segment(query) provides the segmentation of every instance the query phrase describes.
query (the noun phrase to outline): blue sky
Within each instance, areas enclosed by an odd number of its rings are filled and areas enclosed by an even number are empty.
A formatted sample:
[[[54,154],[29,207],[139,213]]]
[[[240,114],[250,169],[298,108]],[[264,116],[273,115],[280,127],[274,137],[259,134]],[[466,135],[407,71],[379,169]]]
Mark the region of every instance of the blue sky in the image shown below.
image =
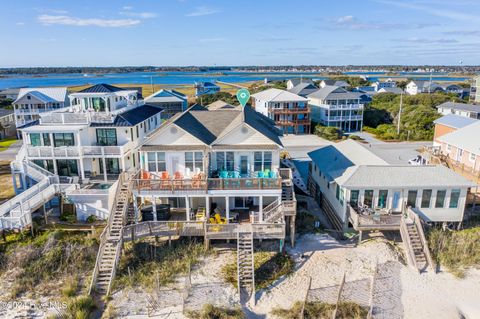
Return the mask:
[[[335,1],[313,0],[294,1],[276,0],[254,0],[232,1],[208,0],[92,0],[72,1],[42,0],[9,1],[0,3],[0,36],[3,45],[0,51],[0,67],[31,66],[105,66],[134,65],[182,66],[187,65],[289,65],[312,64],[330,65],[363,64],[431,64],[468,65],[480,63],[480,0],[339,0]]]

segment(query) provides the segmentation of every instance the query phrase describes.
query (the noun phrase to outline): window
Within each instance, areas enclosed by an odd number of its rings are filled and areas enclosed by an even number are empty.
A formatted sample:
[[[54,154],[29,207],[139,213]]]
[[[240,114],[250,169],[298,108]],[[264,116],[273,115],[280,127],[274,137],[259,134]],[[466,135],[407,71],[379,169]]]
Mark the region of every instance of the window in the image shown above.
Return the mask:
[[[422,193],[421,208],[428,208],[430,207],[430,203],[432,192],[432,190],[430,189],[424,189]]]
[[[373,201],[373,190],[365,190],[364,193],[364,202],[363,200],[364,205],[369,206],[367,207],[372,207]]]
[[[216,152],[217,168],[217,170],[222,170],[233,171],[234,169],[234,152]]]
[[[44,133],[42,134],[43,140],[44,147],[45,146],[51,146],[50,136],[49,133]]]
[[[31,145],[36,146],[41,146],[41,142],[40,133],[30,133],[30,141]]]
[[[203,153],[201,152],[185,152],[185,167],[190,169],[190,170],[193,174],[198,169],[203,172]]]
[[[340,187],[337,183],[336,188],[336,199],[339,200],[340,198]]]
[[[96,130],[97,140],[97,144],[101,146],[116,146],[117,144],[117,140],[116,129],[98,129]]]
[[[272,170],[272,152],[268,151],[269,152],[254,152],[254,171]]]
[[[469,158],[471,162],[475,162],[476,156],[476,154],[472,153],[470,153]]]
[[[445,199],[446,195],[446,190],[438,190],[436,196],[435,204],[435,208],[443,208],[444,206]]]
[[[261,171],[263,170],[262,166],[263,166],[262,152],[254,152],[254,171]]]
[[[418,190],[409,190],[408,193],[407,202],[407,206],[414,208],[416,207],[417,191]]]
[[[344,199],[344,189],[342,188],[340,188],[340,192],[339,197],[340,203],[343,207]]]
[[[119,174],[120,172],[119,162],[118,158],[106,158],[105,161],[106,169],[106,173],[109,174]],[[100,164],[100,173],[102,174],[104,173],[103,168],[103,160],[101,157],[99,162]]]
[[[452,147],[451,146],[450,144],[447,144],[447,151],[450,152]]]
[[[379,195],[377,205],[378,206],[381,208],[385,208],[386,206],[387,199],[388,195],[388,190],[379,190]]]
[[[139,137],[139,128],[137,124],[136,129],[136,136],[138,140]]]
[[[53,135],[54,141],[54,145],[55,147],[68,146],[73,146],[75,145],[74,138],[74,134],[72,133],[54,133]]]
[[[148,167],[148,171],[166,171],[166,169],[165,152],[148,152],[147,155]]]
[[[458,208],[458,203],[460,195],[460,189],[452,189],[451,192],[449,206],[449,208]]]
[[[147,131],[147,121],[145,121],[143,125],[144,133],[148,132]]]
[[[61,176],[78,176],[78,173],[77,160],[57,160],[57,165],[58,175]]]
[[[355,206],[359,205],[358,204],[359,190],[351,190],[350,193],[350,205]]]

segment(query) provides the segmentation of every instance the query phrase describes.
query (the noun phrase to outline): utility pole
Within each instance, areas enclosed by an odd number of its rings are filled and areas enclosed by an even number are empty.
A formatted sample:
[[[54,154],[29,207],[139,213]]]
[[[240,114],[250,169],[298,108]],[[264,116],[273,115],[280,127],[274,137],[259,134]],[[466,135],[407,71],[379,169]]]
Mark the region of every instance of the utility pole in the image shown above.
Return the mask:
[[[400,133],[400,129],[401,117],[403,102],[403,93],[401,93],[400,100],[400,105],[398,117],[397,130],[397,134],[399,137]]]
[[[152,93],[151,94],[155,93],[154,92],[153,81],[153,75],[151,75],[151,89]]]
[[[431,93],[432,77],[433,69],[430,69],[430,74],[429,87],[428,91],[429,95]]]

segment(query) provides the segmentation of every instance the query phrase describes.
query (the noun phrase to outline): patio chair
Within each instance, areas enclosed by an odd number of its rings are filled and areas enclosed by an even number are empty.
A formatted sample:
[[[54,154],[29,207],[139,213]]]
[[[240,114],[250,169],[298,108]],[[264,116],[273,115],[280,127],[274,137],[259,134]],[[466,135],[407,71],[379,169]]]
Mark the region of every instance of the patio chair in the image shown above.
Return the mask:
[[[214,215],[216,223],[219,224],[225,224],[227,223],[226,218],[221,217],[220,214],[217,213]]]
[[[274,171],[270,171],[269,174],[269,178],[276,178],[277,177],[277,173]]]
[[[226,171],[220,171],[219,173],[219,177],[222,178],[228,178],[228,172]]]
[[[258,171],[257,173],[256,171],[257,178],[264,178],[264,172],[262,171]]]

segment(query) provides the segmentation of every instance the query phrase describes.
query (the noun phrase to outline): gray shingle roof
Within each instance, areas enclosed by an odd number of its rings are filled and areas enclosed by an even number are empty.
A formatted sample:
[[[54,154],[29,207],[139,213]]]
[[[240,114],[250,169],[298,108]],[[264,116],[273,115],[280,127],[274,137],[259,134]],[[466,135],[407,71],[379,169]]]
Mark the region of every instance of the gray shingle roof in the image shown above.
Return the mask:
[[[450,102],[445,102],[435,107],[438,109],[439,108],[443,108],[459,110],[465,111],[472,112],[480,113],[480,105],[463,103],[458,103],[452,102],[448,101]]]
[[[104,127],[108,126],[115,127],[134,126],[157,114],[163,110],[162,108],[145,104],[143,105],[117,115],[112,123],[91,123],[91,127]]]
[[[326,86],[312,93],[307,96],[309,98],[315,98],[323,100],[326,99],[360,99],[360,93],[347,91],[346,89],[336,86]]]
[[[479,140],[480,133],[480,121],[477,121],[472,124],[468,125],[453,132],[444,135],[439,137],[438,140],[445,143],[449,144],[475,154],[480,155],[480,138]]]
[[[293,87],[292,89],[288,90],[289,92],[302,96],[306,96],[318,90],[318,88],[314,85],[310,83],[299,83],[299,84]]]
[[[476,185],[462,176],[447,168],[441,165],[435,166],[431,165],[425,166],[401,165],[400,166],[386,165],[377,166],[363,165],[353,168],[347,179],[340,178],[337,182],[341,185],[348,188],[359,188],[364,187],[379,188],[383,187],[388,188],[400,187],[399,188],[409,187],[417,189],[422,188],[443,186],[448,187],[471,187]]]

